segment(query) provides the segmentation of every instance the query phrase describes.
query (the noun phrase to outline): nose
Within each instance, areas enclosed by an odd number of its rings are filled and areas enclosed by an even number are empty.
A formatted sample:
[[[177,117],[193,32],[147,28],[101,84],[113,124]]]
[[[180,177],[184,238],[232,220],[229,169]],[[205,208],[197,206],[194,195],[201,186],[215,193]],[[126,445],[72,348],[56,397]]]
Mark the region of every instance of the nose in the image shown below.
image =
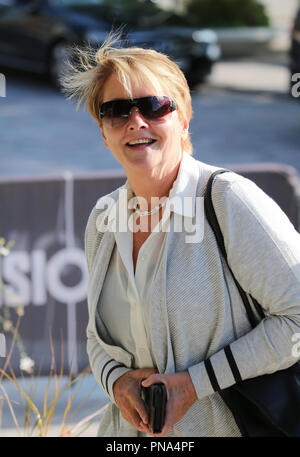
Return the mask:
[[[140,112],[137,107],[133,107],[130,112],[129,118],[128,121],[127,128],[132,131],[133,130],[137,130],[148,127],[148,124],[145,119]]]

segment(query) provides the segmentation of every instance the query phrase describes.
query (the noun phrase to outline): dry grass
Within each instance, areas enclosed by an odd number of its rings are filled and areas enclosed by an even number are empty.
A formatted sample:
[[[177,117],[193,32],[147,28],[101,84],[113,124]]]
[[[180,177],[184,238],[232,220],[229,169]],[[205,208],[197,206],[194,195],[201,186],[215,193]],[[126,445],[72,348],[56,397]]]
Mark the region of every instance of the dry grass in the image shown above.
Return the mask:
[[[84,405],[89,395],[82,401],[76,409],[72,412],[72,406],[79,390],[82,386],[86,377],[90,372],[89,366],[73,378],[72,368],[68,371],[68,383],[63,383],[64,373],[64,353],[63,338],[61,344],[61,360],[59,372],[57,372],[51,330],[49,336],[52,361],[45,390],[42,395],[42,408],[34,398],[34,391],[39,381],[40,373],[34,374],[34,361],[26,354],[19,331],[21,318],[24,313],[23,308],[19,306],[16,308],[17,320],[14,326],[10,314],[8,307],[2,306],[3,315],[0,315],[0,322],[4,331],[12,333],[12,341],[3,367],[0,371],[0,429],[2,422],[2,414],[4,403],[6,403],[12,417],[17,436],[34,436],[45,437],[53,434],[53,429],[55,428],[57,436],[61,437],[80,436],[86,432],[88,428],[95,424],[105,409],[106,405],[74,423],[74,417]],[[23,388],[11,365],[11,358],[16,345],[20,354],[20,369],[30,375],[31,384],[29,394]],[[15,411],[16,406],[20,407],[20,402],[9,398],[6,388],[8,384],[13,385],[19,394],[24,408],[24,423],[22,429],[19,423]],[[68,399],[63,414],[60,425],[53,428],[52,423],[55,410],[62,397],[67,393]],[[0,256],[9,255],[12,242],[5,244],[5,240],[0,237]],[[50,388],[54,384],[54,393],[50,394]],[[1,284],[2,292],[6,286]]]

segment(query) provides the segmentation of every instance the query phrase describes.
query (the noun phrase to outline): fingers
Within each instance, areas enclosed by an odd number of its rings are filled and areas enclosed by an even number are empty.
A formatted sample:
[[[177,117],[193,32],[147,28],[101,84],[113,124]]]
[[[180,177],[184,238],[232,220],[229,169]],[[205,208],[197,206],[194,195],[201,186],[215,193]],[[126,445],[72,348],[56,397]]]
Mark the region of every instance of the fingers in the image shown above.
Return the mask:
[[[150,430],[149,425],[145,425],[142,421],[140,424],[140,431],[144,432],[150,435],[152,435],[151,428]]]
[[[174,402],[172,398],[172,396],[168,401],[166,405],[166,409],[165,420],[163,428],[161,433],[164,435],[168,433],[173,429],[174,421]]]
[[[167,402],[166,411],[165,422],[162,430],[161,433],[153,433],[150,429],[147,433],[153,436],[157,437],[161,437],[165,435],[171,431],[173,427],[173,418],[174,420],[173,413],[173,402],[168,400]],[[160,374],[156,373],[158,374],[152,374],[147,378],[142,381],[141,384],[144,387],[148,387],[154,384],[158,383],[162,383],[166,385],[167,391],[167,395],[169,398],[167,379],[166,380],[166,375]]]
[[[147,425],[148,423],[148,415],[145,403],[144,402],[141,397],[141,389],[140,382],[143,376],[148,376],[154,372],[156,372],[152,369],[139,370],[128,372],[123,376],[118,379],[115,383],[115,387],[114,392],[117,405],[124,419],[133,425],[137,430],[144,431],[144,426],[146,427],[146,431],[148,431]]]
[[[144,369],[139,369],[128,372],[122,377],[118,383],[116,381],[115,394],[116,402],[121,412],[122,416],[138,430],[154,436],[157,435],[152,433],[149,427],[149,420],[146,406],[141,396],[141,385],[147,387],[153,384],[162,382],[166,384],[164,377],[166,375],[162,375],[152,368],[146,368]],[[156,436],[163,436],[160,434]]]
[[[138,430],[143,432],[145,427],[147,427],[141,420],[140,416],[137,412],[136,410],[132,409],[129,414],[131,414],[127,417],[124,417],[134,428]]]
[[[166,435],[172,431],[174,424],[184,416],[187,411],[197,398],[193,385],[188,372],[184,372],[168,374],[160,374],[152,369],[140,369],[135,372],[139,386],[148,387],[156,383],[161,383],[165,384],[167,393],[167,398],[165,422],[161,433],[157,434],[150,432],[148,421],[148,416],[144,402],[140,397],[137,400],[136,396],[132,405],[140,419],[139,420],[138,426],[134,425],[137,429],[155,437],[161,437]],[[128,399],[128,395],[124,396]]]
[[[155,374],[151,374],[151,375],[142,381],[141,383],[143,387],[148,387],[156,383],[162,383],[166,384],[165,379],[165,375]]]
[[[140,400],[137,400],[136,404],[134,405],[137,412],[143,424],[147,425],[148,423],[148,413],[144,402],[140,397]]]
[[[136,428],[136,429],[141,431],[148,430],[148,416],[146,408],[144,403],[142,399],[138,397],[132,397],[128,402],[128,403],[123,405],[121,412],[124,418]]]
[[[147,379],[151,376],[158,373],[157,372],[157,371],[153,369],[139,369],[141,370],[136,370],[136,372],[135,374],[139,380],[141,382],[146,379]]]

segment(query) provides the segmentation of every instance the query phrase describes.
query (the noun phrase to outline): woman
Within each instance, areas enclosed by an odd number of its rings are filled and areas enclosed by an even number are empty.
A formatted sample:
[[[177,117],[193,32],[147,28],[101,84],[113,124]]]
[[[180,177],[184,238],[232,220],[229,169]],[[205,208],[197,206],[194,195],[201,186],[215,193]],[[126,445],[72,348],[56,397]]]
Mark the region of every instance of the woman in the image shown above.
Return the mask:
[[[277,205],[252,182],[234,173],[226,173],[215,180],[212,195],[215,209],[225,240],[229,263],[242,287],[259,301],[267,315],[252,331],[241,299],[227,267],[221,259],[216,240],[203,214],[203,197],[209,177],[216,168],[194,159],[188,129],[192,113],[190,92],[184,76],[176,64],[164,55],[148,49],[113,47],[115,41],[109,39],[97,52],[83,50],[79,51],[81,67],[73,67],[63,81],[65,92],[85,102],[87,108],[98,123],[104,143],[123,167],[128,178],[125,185],[99,200],[91,213],[87,226],[85,244],[89,273],[87,347],[92,373],[111,401],[99,428],[99,436],[151,436],[146,408],[141,396],[141,385],[146,387],[157,382],[165,383],[168,397],[165,423],[160,436],[241,436],[240,431],[230,411],[214,388],[206,368],[208,361],[221,390],[236,382],[223,349],[228,344],[243,380],[288,367],[296,362],[292,352],[292,337],[300,328],[300,237]]]

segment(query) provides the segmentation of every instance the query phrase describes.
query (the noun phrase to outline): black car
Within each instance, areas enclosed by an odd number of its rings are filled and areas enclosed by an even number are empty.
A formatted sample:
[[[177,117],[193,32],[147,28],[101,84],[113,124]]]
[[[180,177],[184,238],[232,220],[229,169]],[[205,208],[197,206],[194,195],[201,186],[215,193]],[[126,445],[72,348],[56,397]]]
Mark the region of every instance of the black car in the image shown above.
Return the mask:
[[[136,2],[142,8],[138,11],[126,8],[120,8],[121,1],[88,0],[0,0],[0,65],[49,75],[53,83],[57,83],[59,74],[66,59],[68,45],[76,43],[80,45],[88,42],[93,46],[99,46],[113,27],[117,28],[122,24],[124,37],[128,46],[133,44],[144,47],[150,47],[166,53],[178,62],[191,85],[201,82],[210,73],[212,65],[220,56],[220,50],[215,33],[210,30],[200,30],[187,26],[180,17],[160,9],[150,1]]]
[[[300,8],[299,8],[294,21],[291,34],[291,41],[290,60],[290,64],[291,76],[297,74],[295,73],[300,74]],[[291,83],[294,84],[294,82]]]

